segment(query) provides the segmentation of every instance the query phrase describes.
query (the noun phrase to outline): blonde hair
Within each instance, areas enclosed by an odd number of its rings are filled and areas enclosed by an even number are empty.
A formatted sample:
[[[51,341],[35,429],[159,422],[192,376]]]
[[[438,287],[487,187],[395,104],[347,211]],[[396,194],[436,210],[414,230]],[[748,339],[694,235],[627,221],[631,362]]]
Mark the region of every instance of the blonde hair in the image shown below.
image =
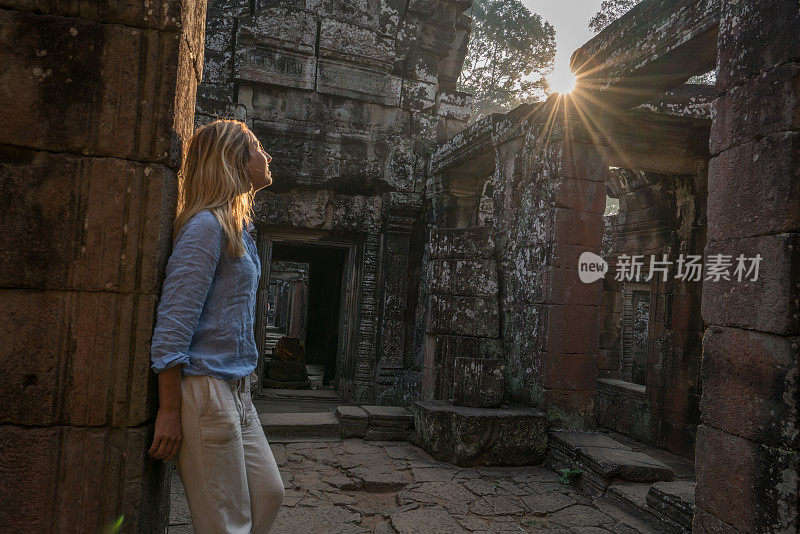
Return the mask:
[[[250,148],[261,149],[259,141],[243,122],[231,120],[217,120],[198,129],[191,138],[180,171],[178,211],[174,226],[174,236],[196,214],[206,209],[211,211],[219,222],[227,239],[229,253],[236,257],[244,256],[245,250],[241,237],[244,224],[252,221],[251,212],[254,192],[247,173],[247,166],[250,156]]]

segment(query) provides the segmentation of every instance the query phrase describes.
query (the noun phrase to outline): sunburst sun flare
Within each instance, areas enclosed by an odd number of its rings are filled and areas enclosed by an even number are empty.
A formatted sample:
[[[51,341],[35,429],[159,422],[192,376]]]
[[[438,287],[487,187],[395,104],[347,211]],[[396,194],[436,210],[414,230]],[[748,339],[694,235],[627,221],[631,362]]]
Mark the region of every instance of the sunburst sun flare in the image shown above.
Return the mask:
[[[551,75],[549,79],[551,90],[561,94],[567,94],[572,92],[576,85],[576,76],[566,67],[564,68],[557,68]]]

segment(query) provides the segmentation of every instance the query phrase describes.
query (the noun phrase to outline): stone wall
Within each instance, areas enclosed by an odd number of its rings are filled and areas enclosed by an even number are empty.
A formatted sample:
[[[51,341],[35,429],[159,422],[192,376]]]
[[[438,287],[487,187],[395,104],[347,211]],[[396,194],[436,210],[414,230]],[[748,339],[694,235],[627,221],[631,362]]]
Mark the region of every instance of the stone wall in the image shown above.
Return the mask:
[[[697,485],[694,530],[706,532],[796,532],[800,526],[798,495],[798,472],[800,468],[800,428],[798,424],[800,341],[800,146],[800,42],[796,38],[800,24],[800,3],[796,0],[777,2],[753,0],[724,2],[719,34],[717,87],[725,93],[718,99],[711,137],[712,156],[708,181],[708,254],[762,255],[760,275],[756,282],[706,281],[703,286],[702,315],[708,325],[703,342],[703,386],[696,452]]]
[[[161,0],[147,4],[124,2],[46,2],[0,1],[0,104],[5,113],[0,126],[0,274],[0,329],[3,339],[0,357],[4,385],[0,394],[0,530],[18,532],[93,532],[124,515],[123,532],[159,532],[166,526],[168,479],[164,463],[147,458],[156,403],[155,376],[149,370],[150,339],[163,269],[171,247],[171,224],[176,204],[176,173],[185,142],[192,131],[195,94],[202,68],[205,1]]]
[[[457,133],[468,121],[470,97],[455,90],[469,32],[469,20],[463,13],[469,2],[445,0],[431,2],[388,0],[343,3],[332,0],[218,0],[209,5],[206,38],[205,76],[198,90],[197,121],[202,124],[217,116],[238,117],[251,126],[274,159],[272,166],[277,180],[273,188],[284,191],[294,186],[344,190],[367,195],[390,190],[421,190],[416,165],[433,140]]]
[[[470,3],[459,0],[415,1],[393,0],[342,2],[332,0],[219,0],[209,4],[206,32],[205,76],[198,90],[196,121],[199,125],[218,117],[233,117],[246,121],[272,156],[273,186],[257,197],[256,222],[261,238],[293,230],[297,236],[323,233],[361,243],[359,326],[353,341],[358,347],[345,397],[365,402],[396,403],[396,376],[409,366],[411,359],[406,334],[413,309],[406,304],[415,299],[421,248],[411,249],[412,237],[418,232],[428,153],[436,140],[455,134],[468,123],[471,97],[455,90],[468,39],[470,20],[463,13]]]

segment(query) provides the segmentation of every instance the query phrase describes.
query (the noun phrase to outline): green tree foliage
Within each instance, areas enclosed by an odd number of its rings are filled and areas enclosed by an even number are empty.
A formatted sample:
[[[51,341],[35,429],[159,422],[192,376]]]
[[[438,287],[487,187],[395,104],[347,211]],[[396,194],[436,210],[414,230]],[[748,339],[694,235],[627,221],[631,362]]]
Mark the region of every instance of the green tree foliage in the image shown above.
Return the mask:
[[[603,0],[599,11],[589,20],[589,28],[598,33],[605,29],[609,24],[623,15],[642,0]],[[715,72],[712,71],[689,79],[687,83],[702,84],[714,84],[716,80]]]
[[[552,72],[556,48],[554,28],[537,14],[533,14],[518,0],[475,0],[471,13],[473,21],[468,51],[459,82],[459,89],[475,96],[474,120],[491,113],[508,111],[521,103],[546,97],[550,91],[546,76]]]
[[[600,9],[589,21],[589,28],[598,33],[629,10],[639,2],[639,0],[603,0]]]

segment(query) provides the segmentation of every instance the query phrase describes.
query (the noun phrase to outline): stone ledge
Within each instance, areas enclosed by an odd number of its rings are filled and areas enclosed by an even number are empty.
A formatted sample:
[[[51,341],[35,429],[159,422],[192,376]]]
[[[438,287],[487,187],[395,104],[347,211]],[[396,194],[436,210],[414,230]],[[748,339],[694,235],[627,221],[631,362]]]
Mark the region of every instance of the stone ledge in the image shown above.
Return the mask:
[[[634,383],[616,379],[598,379],[597,382],[598,392],[602,389],[606,390],[610,393],[617,393],[644,398],[646,394],[646,386]]]

